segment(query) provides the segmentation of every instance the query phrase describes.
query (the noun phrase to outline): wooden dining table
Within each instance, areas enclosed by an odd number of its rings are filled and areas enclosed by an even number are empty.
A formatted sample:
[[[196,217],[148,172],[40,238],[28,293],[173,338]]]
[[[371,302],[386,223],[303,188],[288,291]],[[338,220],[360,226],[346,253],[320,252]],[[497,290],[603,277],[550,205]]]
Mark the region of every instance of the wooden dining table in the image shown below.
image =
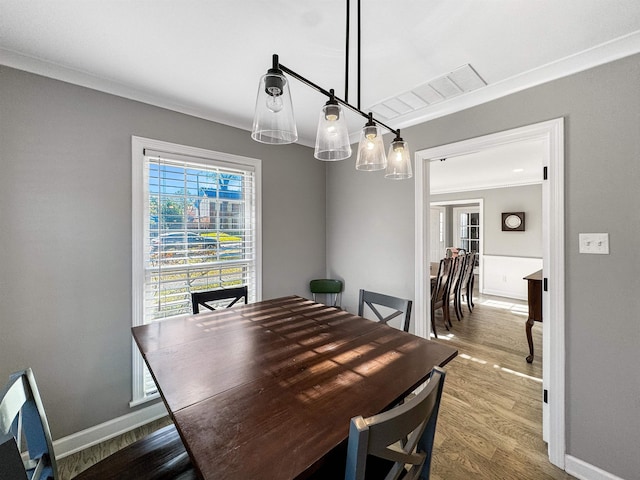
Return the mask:
[[[433,366],[444,366],[458,354],[455,349],[298,296],[289,296],[201,314],[168,319],[133,328],[132,333],[198,474],[204,479],[300,479],[322,463],[322,459],[348,437],[350,419],[356,415],[370,416],[389,408],[426,380]]]

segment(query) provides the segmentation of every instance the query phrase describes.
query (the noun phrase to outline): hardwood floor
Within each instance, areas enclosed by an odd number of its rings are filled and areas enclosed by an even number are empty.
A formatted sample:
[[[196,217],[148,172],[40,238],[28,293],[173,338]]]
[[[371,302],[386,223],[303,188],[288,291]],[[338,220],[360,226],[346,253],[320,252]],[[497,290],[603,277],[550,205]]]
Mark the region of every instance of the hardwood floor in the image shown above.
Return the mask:
[[[58,475],[58,480],[70,480],[83,471],[92,465],[139,439],[167,425],[172,421],[167,417],[160,419],[101,443],[61,459],[57,459]]]
[[[449,333],[444,328],[441,317],[435,318],[439,336],[437,341],[456,347],[459,352],[458,357],[445,367],[447,374],[439,417],[430,477],[434,480],[500,479],[511,480],[529,480],[570,479],[575,478],[548,462],[547,445],[542,440],[542,346],[541,325],[537,322],[533,329],[536,356],[532,365],[525,362],[528,351],[524,325],[527,317],[527,306],[522,302],[494,297],[480,297],[475,301],[476,307],[471,315],[466,308],[461,322],[456,320],[452,309],[453,327]]]
[[[542,440],[542,401],[541,325],[537,323],[533,328],[536,356],[532,364],[527,364],[525,360],[528,350],[525,333],[526,306],[521,302],[493,297],[479,297],[472,315],[465,309],[465,317],[459,322],[453,316],[451,333],[445,331],[441,318],[437,319],[438,341],[456,347],[460,355],[445,367],[447,374],[438,424],[430,476],[434,480],[562,480],[575,478],[549,463],[545,444]],[[168,423],[166,419],[154,423],[58,461],[60,480],[69,480],[91,464],[140,437]]]

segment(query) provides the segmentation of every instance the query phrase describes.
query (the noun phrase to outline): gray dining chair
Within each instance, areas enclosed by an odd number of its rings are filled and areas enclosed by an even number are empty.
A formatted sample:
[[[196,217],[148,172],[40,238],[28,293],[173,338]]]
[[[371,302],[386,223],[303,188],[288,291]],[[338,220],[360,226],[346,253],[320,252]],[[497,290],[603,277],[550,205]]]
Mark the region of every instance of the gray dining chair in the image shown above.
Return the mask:
[[[428,381],[418,394],[390,410],[367,418],[361,416],[355,417],[351,420],[348,442],[345,475],[345,480],[362,480],[374,478],[396,479],[401,477],[405,480],[419,479],[425,480],[429,478],[432,453],[438,415],[445,378],[445,371],[438,367],[434,367]],[[370,457],[386,460],[390,467],[386,472],[381,471],[379,463],[371,474],[366,470]]]
[[[0,470],[0,479],[58,480],[59,476],[48,422],[32,370],[29,368],[11,375],[9,383],[0,391]],[[169,425],[129,445],[98,462],[76,476],[73,480],[151,480],[161,478],[192,480],[198,478],[178,433],[173,425]],[[12,471],[12,476],[3,476],[5,472]]]
[[[361,289],[359,294],[358,315],[364,317],[365,310],[365,306],[368,306],[380,322],[386,324],[391,320],[403,314],[401,324],[401,329],[407,333],[409,330],[412,305],[411,300],[391,296],[379,293],[368,291]],[[393,312],[386,316],[381,313],[377,308],[381,306],[394,310]]]
[[[10,375],[10,382],[0,393],[0,435],[3,439],[3,451],[10,454],[10,438],[14,439],[13,445],[24,459],[22,474],[32,480],[57,479],[57,468],[49,426],[42,404],[33,373],[30,369]],[[17,470],[17,465],[12,461],[13,468]],[[26,451],[22,450],[26,444]]]
[[[382,413],[365,418],[358,416],[351,419],[347,444],[341,444],[326,456],[322,464],[310,475],[309,480],[343,479],[348,480],[388,480],[392,479],[413,480],[429,480],[430,468],[437,421],[446,372],[439,367],[433,367],[429,380],[424,384],[420,392],[408,398],[402,403]]]

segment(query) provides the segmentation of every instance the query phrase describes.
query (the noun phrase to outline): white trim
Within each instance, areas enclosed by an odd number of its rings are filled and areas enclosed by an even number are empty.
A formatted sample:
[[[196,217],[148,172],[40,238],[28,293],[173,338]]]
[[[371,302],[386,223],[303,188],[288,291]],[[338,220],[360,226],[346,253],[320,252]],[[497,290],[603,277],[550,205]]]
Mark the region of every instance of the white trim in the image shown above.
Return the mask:
[[[566,455],[565,458],[566,472],[581,480],[624,480],[624,479],[583,461],[570,455]]]
[[[469,108],[564,77],[633,55],[640,52],[640,31],[636,31],[629,34],[609,41],[591,48],[502,80],[498,82],[476,90],[404,116],[394,119],[394,126],[401,129],[454,113]]]
[[[509,143],[536,139],[546,141],[547,153],[544,164],[548,169],[548,181],[543,182],[543,241],[544,275],[548,279],[549,291],[544,293],[543,317],[552,320],[543,322],[543,336],[548,345],[543,347],[543,371],[544,386],[549,392],[549,404],[544,405],[543,436],[548,443],[549,460],[555,465],[564,469],[565,447],[565,348],[564,235],[564,120],[560,118],[553,120],[415,152],[416,176],[415,186],[416,270],[415,312],[416,316],[416,334],[428,337],[430,329],[429,295],[426,284],[426,273],[429,269],[428,260],[429,223],[425,215],[425,206],[429,206],[429,160],[466,154]]]
[[[136,411],[59,439],[53,442],[56,459],[63,458],[110,439],[168,415],[165,405],[161,401],[145,408]]]
[[[159,392],[147,395],[143,397],[145,398],[140,398],[134,401],[135,400],[129,401],[129,407],[132,408],[145,404],[160,398]],[[140,368],[140,365],[136,365],[135,359],[132,367]],[[139,355],[137,355],[133,358],[139,357],[137,360],[140,362],[141,358]],[[134,344],[135,352],[139,353],[137,349]]]
[[[255,295],[256,301],[262,300],[262,193],[261,160],[232,154],[178,144],[136,136],[131,136],[132,198],[132,322],[134,326],[142,323],[144,298],[141,294],[144,275],[143,231],[140,227],[143,223],[145,199],[144,190],[140,186],[144,184],[144,149],[173,153],[218,162],[222,162],[245,169],[253,169],[255,196],[255,213],[256,243],[255,250],[256,288]],[[141,376],[135,372],[143,372],[143,360],[135,343],[132,338],[132,399],[130,403],[131,408],[159,397],[155,395],[144,396],[144,385]]]
[[[230,120],[229,116],[203,106],[189,106],[176,102],[177,99],[138,89],[131,86],[75,69],[6,49],[0,47],[0,64],[17,69],[114,95],[128,99],[159,107],[237,128],[249,131],[251,124]]]
[[[516,182],[508,184],[502,183],[496,184],[492,184],[484,185],[476,187],[464,187],[448,188],[440,190],[429,192],[433,195],[438,195],[452,193],[458,193],[470,191],[492,190],[496,189],[507,188],[519,187],[533,185],[538,185],[542,183],[542,181],[523,181],[521,182]]]
[[[437,118],[500,98],[556,79],[561,78],[635,54],[640,52],[640,30],[566,57],[449,100],[418,111],[401,119],[394,128],[404,128]],[[41,59],[0,47],[0,64],[111,94],[238,128],[245,130],[250,130],[250,123],[230,120],[228,115],[200,106],[188,106],[178,103],[172,98],[140,90],[127,85]],[[297,142],[302,145],[313,146],[313,139],[306,140],[302,139]],[[357,142],[357,138],[351,140]]]

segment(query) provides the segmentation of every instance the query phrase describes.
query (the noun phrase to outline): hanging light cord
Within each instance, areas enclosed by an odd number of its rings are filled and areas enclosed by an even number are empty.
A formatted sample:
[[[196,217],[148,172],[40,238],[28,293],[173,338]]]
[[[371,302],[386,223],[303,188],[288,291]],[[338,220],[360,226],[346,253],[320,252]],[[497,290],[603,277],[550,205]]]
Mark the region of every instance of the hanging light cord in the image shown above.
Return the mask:
[[[357,96],[357,107],[359,110],[361,105],[360,101],[361,97],[360,98],[361,87],[360,89],[361,67],[361,40],[361,2],[362,1],[358,0],[357,5]]]
[[[348,0],[346,2],[346,34],[345,57],[345,101],[349,102],[348,101],[348,94],[349,90],[348,86],[349,80],[349,51],[350,29],[350,1]]]

